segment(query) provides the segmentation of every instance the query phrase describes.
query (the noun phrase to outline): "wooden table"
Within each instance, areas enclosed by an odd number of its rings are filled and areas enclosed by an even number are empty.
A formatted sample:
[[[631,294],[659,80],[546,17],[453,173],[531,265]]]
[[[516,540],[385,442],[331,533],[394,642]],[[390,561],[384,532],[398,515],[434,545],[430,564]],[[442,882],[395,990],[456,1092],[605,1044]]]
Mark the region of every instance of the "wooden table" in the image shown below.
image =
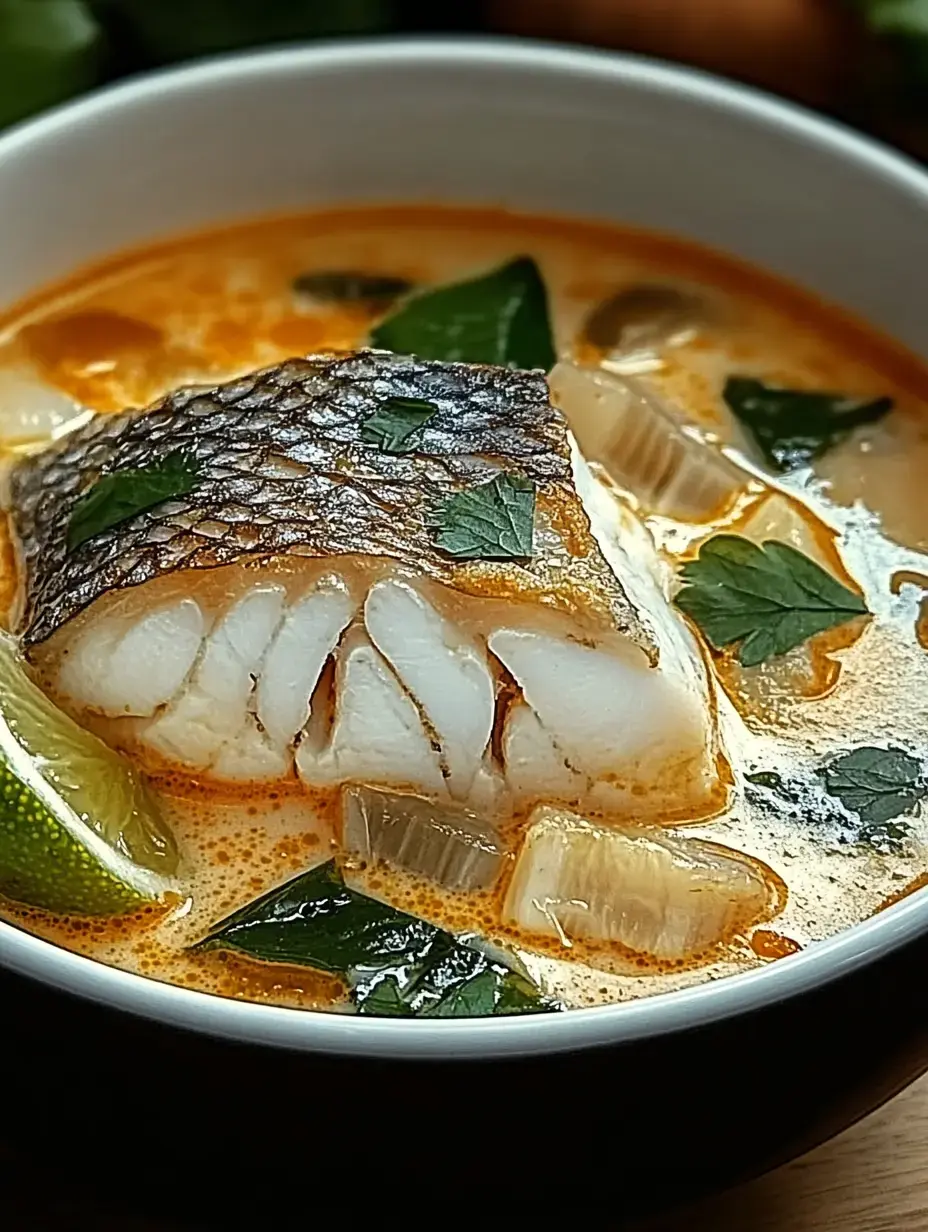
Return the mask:
[[[928,1232],[928,1076],[874,1114],[825,1146],[757,1181],[710,1200],[676,1217],[646,1224],[635,1232]]]

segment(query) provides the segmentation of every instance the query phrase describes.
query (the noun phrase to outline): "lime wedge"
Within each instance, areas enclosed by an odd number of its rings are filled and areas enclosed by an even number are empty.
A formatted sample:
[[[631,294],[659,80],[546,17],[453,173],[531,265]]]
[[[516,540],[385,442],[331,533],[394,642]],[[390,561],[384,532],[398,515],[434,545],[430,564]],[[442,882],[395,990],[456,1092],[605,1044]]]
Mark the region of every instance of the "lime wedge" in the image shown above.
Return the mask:
[[[63,913],[105,915],[125,912],[156,899],[171,887],[178,860],[177,848],[144,781],[126,760],[59,710],[26,675],[14,641],[0,634],[0,893],[17,901]]]

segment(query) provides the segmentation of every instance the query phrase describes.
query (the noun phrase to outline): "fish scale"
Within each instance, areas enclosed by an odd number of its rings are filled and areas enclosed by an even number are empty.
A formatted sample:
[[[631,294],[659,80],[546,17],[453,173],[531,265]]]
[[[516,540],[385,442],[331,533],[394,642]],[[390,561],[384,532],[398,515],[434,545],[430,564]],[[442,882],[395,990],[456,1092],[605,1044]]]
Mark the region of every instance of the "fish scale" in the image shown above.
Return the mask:
[[[481,569],[485,577],[516,580],[544,602],[566,591],[587,593],[612,626],[650,649],[649,635],[588,531],[589,523],[573,488],[569,438],[565,418],[550,404],[544,374],[487,366],[419,361],[383,351],[298,358],[223,385],[180,389],[145,410],[102,417],[14,468],[10,480],[10,501],[24,569],[25,599],[21,631],[27,645],[40,644],[100,596],[182,569],[207,568],[282,554],[313,556],[366,555],[390,557],[450,586]],[[492,478],[503,467],[531,479],[554,512],[545,534],[544,513],[536,515],[536,551],[531,561],[459,563],[435,546],[432,513],[441,499]],[[102,473],[149,467],[179,451],[196,457],[199,475],[193,491],[114,525],[68,552],[66,531],[76,502]],[[429,399],[438,411],[418,434],[414,452],[387,454],[362,439],[361,426],[389,397]],[[558,528],[564,515],[588,532],[579,550]]]

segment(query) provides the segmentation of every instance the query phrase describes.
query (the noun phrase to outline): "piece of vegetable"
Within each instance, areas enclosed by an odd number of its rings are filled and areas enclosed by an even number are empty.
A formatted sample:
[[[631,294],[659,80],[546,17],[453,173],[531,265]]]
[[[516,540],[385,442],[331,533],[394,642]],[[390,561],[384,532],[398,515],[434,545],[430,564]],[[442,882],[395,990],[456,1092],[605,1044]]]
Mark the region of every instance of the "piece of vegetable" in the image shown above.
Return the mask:
[[[410,439],[437,414],[438,408],[434,403],[422,399],[394,396],[385,400],[384,404],[372,415],[365,420],[361,427],[361,439],[388,453],[405,453],[413,451],[416,446]]]
[[[320,302],[363,306],[372,310],[377,309],[384,310],[394,301],[412,290],[413,284],[405,279],[387,275],[372,275],[356,271],[321,271],[299,275],[293,282],[294,291],[298,294]]]
[[[791,803],[798,803],[800,796],[796,789],[788,785],[780,774],[774,771],[757,771],[757,772],[745,774],[745,781],[753,786],[762,788]]]
[[[742,376],[731,376],[726,381],[723,392],[724,401],[751,435],[767,463],[776,471],[785,472],[807,465],[845,438],[854,428],[878,421],[892,409],[893,403],[891,398],[859,399],[836,393],[776,388],[756,379]]]
[[[777,491],[769,491],[748,508],[746,515],[737,525],[737,534],[748,539],[759,547],[771,540],[787,544],[837,577],[833,558],[826,549],[833,537],[826,526],[807,508],[795,499]]]
[[[594,308],[583,323],[581,335],[585,341],[615,357],[646,350],[652,351],[679,344],[694,337],[710,316],[705,297],[676,287],[644,283],[623,288]]]
[[[560,938],[567,947],[578,938],[618,942],[627,949],[661,960],[683,960],[731,939],[738,932],[772,915],[779,899],[758,865],[736,851],[699,840],[672,835],[656,827],[620,829],[598,826],[575,814],[544,806],[535,811],[505,900],[505,917],[522,928]]]
[[[829,762],[821,771],[827,793],[839,799],[847,810],[857,814],[862,822],[871,825],[879,825],[912,811],[928,792],[928,784],[922,763],[898,747],[881,748],[865,746],[842,755]]]
[[[618,483],[637,498],[648,512],[689,521],[708,520],[725,512],[750,481],[748,475],[695,433],[665,400],[641,382],[597,368],[585,368],[569,360],[559,361],[548,378],[553,401],[565,413],[586,459],[600,462]]]
[[[492,364],[517,368],[550,370],[556,361],[545,286],[534,259],[522,256],[489,273],[475,279],[425,291],[409,299],[371,331],[371,346],[427,359]]]
[[[454,494],[445,500],[436,511],[434,518],[435,538],[437,545],[451,556],[464,559],[503,559],[532,557],[533,549],[533,533],[535,498],[535,483],[517,475],[502,473],[487,482]]]
[[[110,915],[132,910],[163,894],[178,863],[177,846],[142,778],[122,757],[59,710],[26,675],[12,639],[0,635],[0,893],[19,902],[69,914]]]
[[[495,880],[500,868],[504,850],[499,834],[491,824],[468,810],[447,804],[437,804],[422,797],[389,793],[365,786],[346,789],[343,798],[344,810],[342,839],[344,848],[366,860],[380,859],[429,878],[452,890],[471,891],[486,888]]]
[[[786,652],[816,634],[868,613],[864,600],[800,552],[786,544],[768,540],[760,547],[738,535],[715,535],[702,544],[697,559],[686,563],[681,572],[682,588],[676,596],[676,604],[691,617],[716,650],[740,642],[738,658],[742,666],[750,666]]]
[[[0,126],[14,122],[90,88],[95,82],[100,62],[102,42],[101,30],[89,6],[81,0],[0,0]]]
[[[77,403],[61,390],[45,382],[30,368],[22,364],[0,369],[0,441],[6,447],[21,449],[46,445],[66,432],[89,420],[92,413]]]
[[[347,977],[358,1012],[394,1015],[451,1016],[529,1012],[554,1008],[524,976],[441,929],[349,888],[332,860],[278,888],[219,923],[198,948],[228,948],[261,960],[311,966]]]
[[[72,550],[96,535],[169,499],[189,493],[197,483],[197,465],[195,459],[181,453],[174,453],[150,467],[117,471],[101,476],[74,504],[68,527],[68,551]]]

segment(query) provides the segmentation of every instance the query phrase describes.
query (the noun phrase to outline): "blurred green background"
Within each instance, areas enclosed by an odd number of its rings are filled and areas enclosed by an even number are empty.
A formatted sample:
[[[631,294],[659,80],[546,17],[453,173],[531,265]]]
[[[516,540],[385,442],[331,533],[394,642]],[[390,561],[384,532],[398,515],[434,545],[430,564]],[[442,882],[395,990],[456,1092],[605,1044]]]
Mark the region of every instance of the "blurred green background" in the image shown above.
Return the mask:
[[[435,19],[422,26],[410,15],[413,7],[402,0],[0,0],[0,126],[5,126],[102,83],[139,70],[209,54],[259,45],[342,35],[366,35],[423,28],[439,31],[466,28],[474,23],[471,3],[439,3]]]
[[[771,88],[848,118],[928,155],[922,117],[928,118],[928,0],[438,0],[430,5],[412,0],[0,0],[0,128],[102,83],[139,70],[223,51],[311,38],[406,32],[498,31],[628,48],[693,63]]]

